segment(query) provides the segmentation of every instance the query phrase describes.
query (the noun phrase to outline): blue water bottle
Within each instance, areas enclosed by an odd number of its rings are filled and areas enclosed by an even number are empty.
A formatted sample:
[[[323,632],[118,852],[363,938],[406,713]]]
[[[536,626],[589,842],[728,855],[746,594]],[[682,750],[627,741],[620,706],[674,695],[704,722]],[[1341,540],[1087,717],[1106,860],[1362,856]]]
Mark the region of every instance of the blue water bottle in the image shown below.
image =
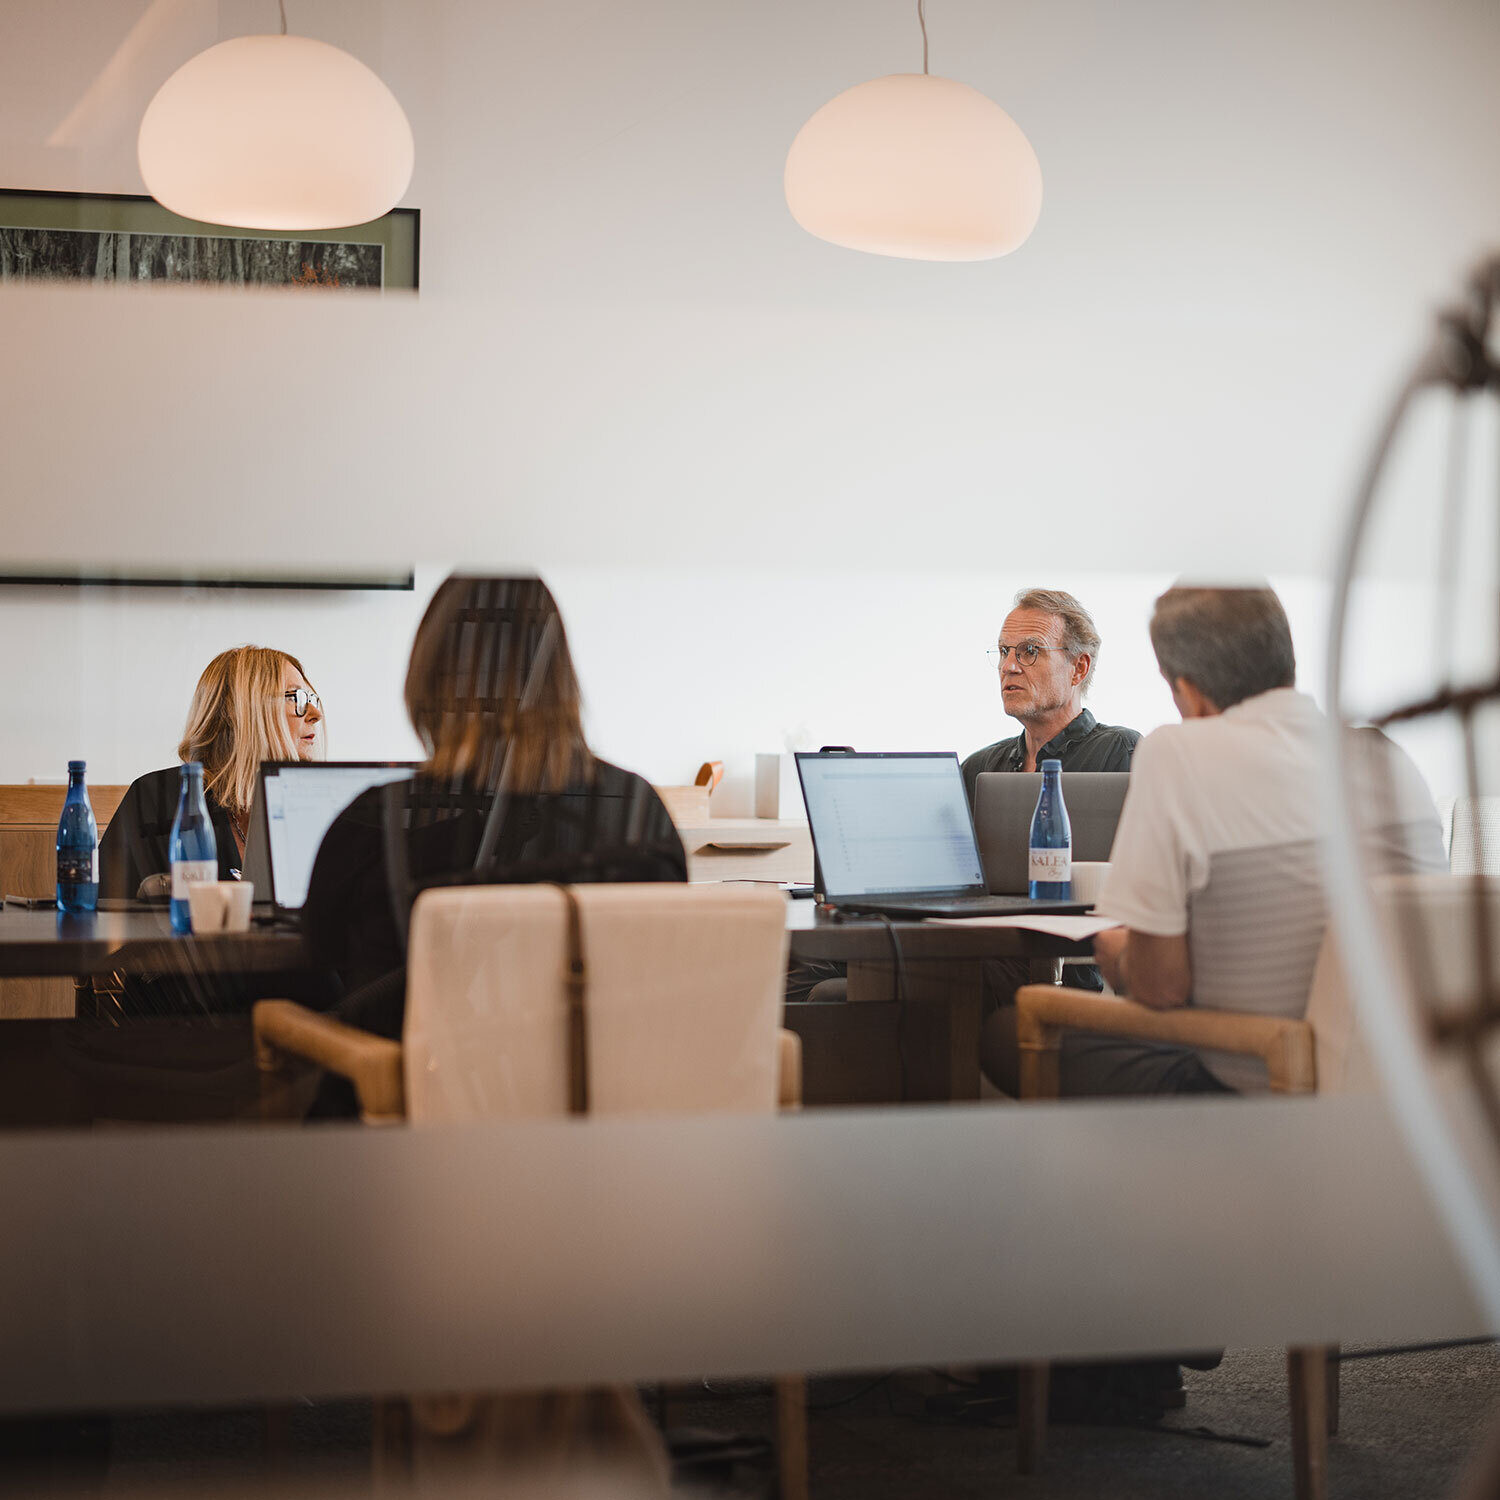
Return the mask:
[[[1029,893],[1032,899],[1071,900],[1071,828],[1060,785],[1061,762],[1055,758],[1041,762],[1042,786],[1031,825],[1029,840]]]
[[[170,880],[171,884],[170,918],[173,932],[186,935],[191,929],[188,887],[195,883],[216,881],[218,876],[216,840],[204,797],[201,762],[189,761],[182,765],[178,804],[169,839]]]
[[[98,838],[96,821],[86,788],[84,776],[86,761],[72,759],[68,764],[69,784],[57,830],[56,847],[56,900],[59,911],[72,914],[92,913],[96,910],[98,891]]]

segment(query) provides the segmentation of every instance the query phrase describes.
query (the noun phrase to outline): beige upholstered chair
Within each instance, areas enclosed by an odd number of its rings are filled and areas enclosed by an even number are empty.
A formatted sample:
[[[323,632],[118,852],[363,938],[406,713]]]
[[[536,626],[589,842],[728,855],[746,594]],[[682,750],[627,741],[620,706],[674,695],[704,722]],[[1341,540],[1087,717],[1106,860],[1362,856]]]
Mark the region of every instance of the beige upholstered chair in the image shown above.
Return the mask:
[[[1444,847],[1449,856],[1451,872],[1456,875],[1500,875],[1500,796],[1490,794],[1445,799],[1440,809]]]
[[[1116,996],[1043,985],[1022,986],[1016,998],[1022,1100],[1056,1099],[1059,1095],[1059,1045],[1064,1031],[1075,1030],[1147,1041],[1213,1048],[1262,1059],[1272,1093],[1301,1094],[1354,1087],[1368,1076],[1333,935],[1327,934],[1319,954],[1305,1020],[1292,1020],[1194,1008],[1158,1011]],[[1321,1500],[1326,1493],[1327,1441],[1339,1421],[1337,1348],[1293,1347],[1287,1351],[1296,1500]],[[1035,1472],[1044,1453],[1050,1368],[1042,1363],[1022,1369],[1018,1403],[1018,1466],[1023,1473]]]
[[[276,1069],[285,1058],[304,1058],[352,1080],[366,1122],[424,1124],[573,1113],[768,1112],[800,1103],[800,1049],[797,1037],[779,1028],[786,945],[783,897],[774,890],[746,885],[646,885],[494,886],[426,891],[415,903],[410,933],[405,1028],[401,1043],[378,1038],[286,1001],[263,1001],[254,1010],[257,1053],[263,1068]],[[781,1376],[775,1390],[779,1482],[783,1500],[804,1500],[807,1488],[805,1381],[799,1376]],[[576,914],[582,985],[570,968],[570,895]]]

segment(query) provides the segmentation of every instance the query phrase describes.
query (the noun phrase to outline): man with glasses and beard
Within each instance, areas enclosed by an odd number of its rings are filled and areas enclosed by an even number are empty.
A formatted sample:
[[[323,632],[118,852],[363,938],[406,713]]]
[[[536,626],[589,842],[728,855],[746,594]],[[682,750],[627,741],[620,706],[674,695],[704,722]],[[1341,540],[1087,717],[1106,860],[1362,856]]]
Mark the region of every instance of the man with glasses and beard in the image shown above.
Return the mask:
[[[1042,759],[1057,758],[1065,771],[1128,772],[1139,732],[1128,728],[1100,724],[1081,704],[1093,678],[1101,641],[1092,617],[1072,595],[1060,590],[1026,589],[1018,593],[989,657],[998,664],[1004,711],[1022,724],[1023,734],[974,751],[961,765],[965,788],[972,808],[977,777],[981,772],[1036,771]],[[1012,1002],[1015,989],[1029,978],[1025,962],[993,959],[985,964],[986,1012]],[[844,979],[845,965],[830,961],[799,961],[789,966],[787,999],[805,1001],[821,982]],[[1069,983],[1092,989],[1103,988],[1096,968],[1086,965],[1070,968]],[[829,1000],[843,993],[831,986],[816,997]]]
[[[1022,734],[975,751],[962,764],[964,783],[972,806],[977,777],[982,772],[1037,771],[1044,759],[1058,758],[1065,772],[1127,772],[1140,734],[1129,728],[1100,724],[1082,704],[1093,679],[1101,641],[1092,617],[1072,595],[1060,590],[1026,589],[1017,594],[990,655],[998,668],[1004,712],[1022,725]]]
[[[992,772],[1036,772],[1045,759],[1059,759],[1063,772],[1127,772],[1141,735],[1133,729],[1099,723],[1082,704],[1094,676],[1101,640],[1092,617],[1073,595],[1060,590],[1032,588],[1018,592],[989,656],[997,664],[1004,712],[1022,725],[1021,734],[977,750],[962,762],[963,781],[972,809],[978,774]],[[989,960],[984,964],[986,1017],[1001,1008],[1013,1011],[1014,991],[1029,980],[1028,965],[1018,960]],[[1077,988],[1103,989],[1099,970],[1092,965],[1070,965],[1067,982]],[[990,1081],[1004,1087],[987,1049],[981,1048],[981,1062]]]

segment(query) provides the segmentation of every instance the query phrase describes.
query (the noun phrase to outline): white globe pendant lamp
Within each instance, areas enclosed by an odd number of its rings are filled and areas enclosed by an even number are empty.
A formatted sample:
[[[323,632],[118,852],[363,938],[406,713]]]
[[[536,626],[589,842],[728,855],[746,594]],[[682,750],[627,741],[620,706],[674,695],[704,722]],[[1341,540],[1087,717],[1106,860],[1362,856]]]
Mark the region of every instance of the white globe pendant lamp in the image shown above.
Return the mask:
[[[245,36],[222,42],[193,57],[166,80],[147,108],[140,127],[137,158],[149,193],[169,210],[190,219],[263,230],[307,231],[341,228],[378,218],[396,205],[409,184],[414,162],[413,135],[403,110],[385,83],[362,62],[340,49],[311,38],[287,35],[283,2],[281,34]]]
[[[1036,154],[1023,132],[1002,108],[970,86],[928,73],[924,0],[917,3],[923,39],[923,73],[884,76],[846,90],[817,111],[801,128],[788,153],[784,181],[787,204],[796,222],[813,235],[843,247],[896,257],[969,262],[1003,256],[1021,245],[1036,226],[1042,203],[1042,176]]]

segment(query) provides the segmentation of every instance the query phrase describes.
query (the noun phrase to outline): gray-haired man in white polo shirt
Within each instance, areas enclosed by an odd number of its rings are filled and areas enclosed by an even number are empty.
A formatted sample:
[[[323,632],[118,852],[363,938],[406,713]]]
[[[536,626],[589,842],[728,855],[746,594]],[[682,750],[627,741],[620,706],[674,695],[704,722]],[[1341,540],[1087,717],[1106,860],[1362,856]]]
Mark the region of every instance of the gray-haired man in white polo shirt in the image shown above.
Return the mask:
[[[1321,771],[1327,722],[1311,698],[1295,690],[1295,655],[1285,611],[1271,588],[1178,588],[1158,598],[1151,623],[1153,650],[1184,722],[1156,729],[1139,744],[1098,912],[1122,924],[1096,938],[1095,955],[1113,989],[1155,1009],[1188,1005],[1284,1016],[1303,1015],[1327,919],[1321,854],[1328,813]],[[1066,1094],[1186,1093],[1253,1090],[1266,1084],[1263,1065],[1254,1059],[1074,1034],[1065,1037],[1059,1067]],[[1430,797],[1411,763],[1391,742],[1371,730],[1351,736],[1359,770],[1371,778],[1372,827],[1389,869],[1443,869],[1440,827]],[[988,1048],[1004,1052],[1009,1038],[986,1037]]]

